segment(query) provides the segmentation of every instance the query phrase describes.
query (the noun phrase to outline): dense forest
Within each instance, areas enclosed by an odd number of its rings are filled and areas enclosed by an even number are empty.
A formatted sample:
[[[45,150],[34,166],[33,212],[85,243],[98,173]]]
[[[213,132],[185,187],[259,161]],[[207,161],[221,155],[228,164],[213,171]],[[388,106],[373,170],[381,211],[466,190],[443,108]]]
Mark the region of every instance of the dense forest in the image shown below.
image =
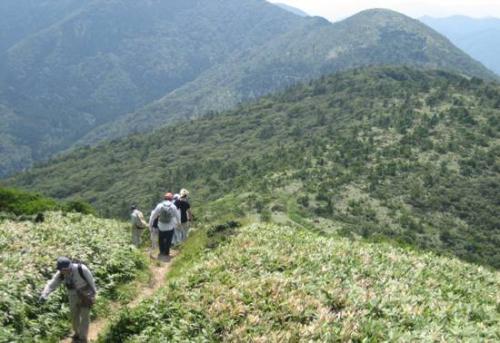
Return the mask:
[[[487,79],[498,77],[450,43],[447,39],[416,20],[388,10],[369,10],[334,24],[317,17],[300,17],[262,0],[212,0],[152,1],[145,3],[129,0],[105,1],[46,0],[42,2],[29,0],[3,0],[0,9],[7,17],[0,25],[0,178],[27,168],[37,161],[42,161],[77,144],[89,144],[139,131],[150,131],[175,120],[198,117],[209,111],[234,108],[239,102],[256,98],[299,82],[346,69],[370,65],[409,65],[424,68],[438,68]]]
[[[134,135],[92,148],[81,148],[6,181],[10,185],[36,190],[60,199],[80,198],[92,203],[101,214],[108,216],[124,216],[131,202],[138,202],[145,211],[152,207],[164,191],[186,187],[192,191],[194,206],[209,208],[204,214],[206,220],[225,213],[240,217],[246,214],[258,215],[265,220],[278,219],[281,213],[293,214],[319,224],[314,226],[325,232],[333,231],[348,235],[359,235],[371,240],[388,239],[420,248],[456,255],[464,259],[498,268],[500,264],[498,248],[500,243],[498,194],[500,186],[499,139],[500,87],[496,84],[439,71],[424,72],[406,68],[370,68],[356,70],[305,83],[229,112],[211,114],[201,119],[167,127],[146,135]]]

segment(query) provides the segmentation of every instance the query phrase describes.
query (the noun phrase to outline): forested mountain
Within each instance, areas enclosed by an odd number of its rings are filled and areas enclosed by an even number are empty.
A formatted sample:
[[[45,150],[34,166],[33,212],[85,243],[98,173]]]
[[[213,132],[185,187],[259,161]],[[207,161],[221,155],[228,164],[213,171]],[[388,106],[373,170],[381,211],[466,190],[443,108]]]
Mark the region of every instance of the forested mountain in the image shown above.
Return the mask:
[[[496,18],[473,18],[462,16],[451,16],[453,17],[441,18],[423,17],[420,20],[442,34],[449,38],[455,45],[486,66],[500,75],[500,59],[497,57],[500,56],[500,19]]]
[[[1,0],[0,5],[1,20],[0,23],[0,56],[11,47],[21,40],[46,28],[65,18],[68,15],[90,1],[86,0]]]
[[[234,110],[163,128],[151,134],[135,135],[91,148],[82,148],[8,180],[8,184],[42,192],[61,199],[81,198],[89,201],[104,215],[125,215],[130,202],[138,202],[143,209],[151,208],[165,190],[186,187],[192,191],[195,206],[219,206],[239,216],[256,212],[264,218],[279,217],[280,212],[299,213],[316,221],[327,220],[324,230],[334,230],[346,235],[357,234],[375,239],[384,237],[434,251],[452,253],[467,260],[500,268],[499,196],[500,192],[499,138],[500,88],[497,84],[440,71],[421,71],[405,68],[375,68],[354,70],[296,86],[284,92]]]
[[[227,0],[183,1],[156,1],[140,2],[129,0],[109,1],[88,1],[64,18],[25,38],[9,48],[1,61],[0,102],[4,107],[1,114],[4,124],[1,132],[4,140],[9,140],[7,148],[19,148],[21,153],[2,154],[1,175],[5,174],[30,161],[39,160],[68,147],[91,129],[106,122],[111,122],[124,113],[130,112],[172,91],[193,79],[216,63],[221,63],[235,51],[242,52],[264,43],[296,26],[302,19],[262,0],[248,0],[237,2]],[[58,1],[48,0],[46,6],[57,7]],[[12,3],[12,11],[18,7]]]
[[[68,0],[21,1],[5,0],[1,5],[9,9],[10,18],[23,17],[23,21],[11,19],[1,24],[7,27],[4,53],[0,55],[0,175],[6,175],[69,147],[77,141],[87,144],[141,130],[151,130],[176,119],[203,115],[205,111],[229,108],[241,101],[252,99],[296,82],[339,70],[370,64],[406,64],[429,68],[440,68],[491,79],[492,73],[457,49],[442,37],[414,20],[393,12],[379,10],[367,11],[335,25],[318,18],[301,18],[263,0],[182,0],[170,1],[94,0],[75,2]],[[23,23],[31,17],[37,18],[29,25]]]
[[[86,145],[104,139],[119,137],[131,132],[142,131],[159,127],[174,119],[200,116],[208,111],[228,109],[243,101],[258,97],[300,81],[343,70],[366,65],[409,65],[424,68],[452,70],[468,75],[473,75],[483,78],[491,78],[493,74],[451,44],[445,38],[418,21],[389,10],[368,10],[337,23],[333,24],[321,18],[312,18],[304,20],[304,24],[252,51],[246,53],[244,59],[238,54],[203,73],[200,77],[140,110],[95,130],[82,141]]]

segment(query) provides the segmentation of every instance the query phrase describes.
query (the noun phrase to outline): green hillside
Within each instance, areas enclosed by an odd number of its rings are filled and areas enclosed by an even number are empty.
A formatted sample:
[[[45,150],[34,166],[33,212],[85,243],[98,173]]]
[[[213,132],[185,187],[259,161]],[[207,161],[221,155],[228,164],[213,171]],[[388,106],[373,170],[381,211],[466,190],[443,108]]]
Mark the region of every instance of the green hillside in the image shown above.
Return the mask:
[[[104,215],[125,216],[129,203],[136,202],[145,210],[151,208],[166,190],[176,190],[185,187],[192,191],[194,204],[207,219],[228,215],[258,214],[265,219],[278,218],[284,213],[310,218],[312,222],[327,218],[335,225],[324,225],[323,231],[338,231],[345,235],[355,234],[372,239],[389,239],[442,253],[452,254],[473,262],[500,267],[499,197],[500,183],[499,140],[500,86],[439,71],[422,72],[406,68],[380,68],[355,70],[297,86],[289,90],[232,111],[161,129],[149,135],[136,135],[92,148],[82,148],[10,179],[6,183],[38,191],[60,199],[81,198],[90,202]]]
[[[293,226],[251,225],[244,228],[226,244],[212,252],[203,253],[201,262],[170,281],[167,288],[136,308],[119,314],[100,342],[374,342],[494,342],[500,339],[500,322],[498,298],[500,274],[483,268],[430,254],[417,253],[385,244],[372,244],[335,237],[323,237]]]
[[[18,26],[9,20],[3,24],[6,35],[25,22],[29,32],[13,40],[13,44],[4,52],[0,52],[0,105],[0,118],[6,120],[0,128],[0,151],[10,149],[0,160],[0,176],[29,166],[33,163],[69,147],[91,129],[131,112],[197,78],[201,73],[217,63],[221,63],[233,54],[259,46],[299,24],[300,18],[262,0],[248,0],[236,2],[228,0],[188,0],[140,2],[129,0],[110,1],[102,0],[79,2],[48,0],[42,5],[37,1],[4,0],[2,5],[10,9],[6,12],[14,18],[20,18]]]
[[[71,256],[85,262],[91,269],[99,291],[99,295],[94,310],[94,314],[109,315],[108,302],[120,298],[122,286],[131,282],[141,270],[146,270],[147,262],[138,250],[129,245],[128,225],[112,220],[106,220],[80,214],[66,214],[55,212],[46,212],[44,223],[20,222],[0,219],[0,342],[55,342],[68,333],[69,327],[68,321],[69,311],[65,289],[61,289],[55,292],[43,306],[38,299],[45,284],[55,272],[55,261],[58,256]]]
[[[418,21],[393,11],[376,9],[365,11],[337,23],[333,24],[321,18],[304,19],[303,25],[299,25],[263,45],[244,54],[239,53],[204,72],[196,79],[162,98],[131,114],[94,130],[79,142],[90,146],[103,139],[120,137],[132,132],[144,131],[160,127],[173,120],[202,116],[208,111],[234,108],[238,103],[259,97],[303,80],[313,79],[336,72],[363,66],[386,65],[404,65],[427,69],[441,69],[486,79],[498,79],[494,74],[450,43],[447,39]]]
[[[29,36],[38,32],[62,19],[83,5],[86,1],[74,0],[46,0],[42,1],[36,0],[4,0],[0,2],[0,11],[2,20],[0,22],[0,56],[18,42]]]
[[[156,129],[174,120],[203,115],[208,111],[232,108],[239,102],[255,98],[298,82],[345,69],[369,65],[409,65],[432,69],[439,68],[486,79],[495,79],[495,75],[454,46],[447,40],[417,21],[392,11],[380,10],[367,11],[335,24],[319,18],[301,18],[263,0],[200,0],[150,1],[146,4],[132,0],[98,0],[82,2],[47,0],[41,5],[36,1],[5,0],[12,18],[22,17],[19,21],[9,19],[5,24],[9,46],[0,56],[0,177],[28,168],[34,163],[71,147],[76,143],[92,145],[101,140],[123,136],[133,132]],[[21,26],[27,27],[25,32],[19,29],[18,34],[10,33]]]
[[[26,192],[20,190],[0,187],[0,216],[3,215],[7,217],[18,216],[25,216],[34,215],[48,211],[78,212],[85,214],[95,214],[95,210],[88,204],[78,200],[66,202],[57,201],[53,199],[42,196],[41,194]]]

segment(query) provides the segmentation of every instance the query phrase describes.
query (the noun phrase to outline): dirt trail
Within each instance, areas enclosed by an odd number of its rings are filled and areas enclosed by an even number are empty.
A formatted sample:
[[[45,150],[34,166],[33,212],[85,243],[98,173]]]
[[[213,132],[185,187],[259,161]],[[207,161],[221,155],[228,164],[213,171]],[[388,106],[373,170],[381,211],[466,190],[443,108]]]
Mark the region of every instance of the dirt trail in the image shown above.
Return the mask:
[[[138,286],[142,287],[134,300],[127,304],[128,305],[121,306],[117,304],[112,304],[112,310],[109,312],[113,313],[124,307],[132,308],[138,305],[143,300],[151,296],[161,287],[166,283],[166,275],[170,269],[172,259],[168,261],[151,259],[150,269],[151,277],[148,284]],[[94,321],[90,324],[88,336],[89,342],[97,340],[98,336],[108,324],[109,317],[104,317]],[[64,343],[71,343],[72,341],[71,337],[67,337],[59,342]],[[171,251],[172,258],[177,255],[177,251]]]

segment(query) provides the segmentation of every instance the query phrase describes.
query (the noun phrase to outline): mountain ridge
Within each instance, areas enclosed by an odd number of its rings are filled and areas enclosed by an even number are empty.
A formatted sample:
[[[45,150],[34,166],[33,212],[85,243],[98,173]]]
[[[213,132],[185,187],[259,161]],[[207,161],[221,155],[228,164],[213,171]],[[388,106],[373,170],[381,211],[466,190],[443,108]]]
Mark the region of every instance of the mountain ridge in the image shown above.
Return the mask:
[[[279,41],[270,42],[267,46],[252,53],[250,62],[240,64],[229,61],[202,74],[199,81],[191,82],[161,99],[149,104],[143,109],[130,114],[112,124],[102,126],[92,131],[77,144],[85,145],[92,144],[105,138],[115,138],[131,132],[143,131],[169,122],[173,119],[197,117],[209,111],[226,110],[240,102],[253,99],[292,84],[297,81],[311,79],[334,72],[366,65],[389,64],[408,64],[404,61],[414,61],[412,65],[434,69],[448,69],[442,59],[441,49],[452,66],[467,65],[464,69],[486,70],[478,62],[468,63],[468,57],[453,47],[449,41],[416,20],[405,16],[397,12],[383,9],[373,9],[361,12],[340,22],[332,24],[323,18],[311,18],[307,24],[281,37]],[[426,54],[417,46],[404,46],[413,39],[416,43],[426,38],[430,45]],[[397,26],[412,24],[412,35],[398,36]],[[257,83],[264,91],[257,93],[258,86],[245,90],[246,82]],[[205,87],[204,85],[215,80],[218,87]],[[391,41],[393,45],[377,45],[379,41]],[[226,79],[228,75],[241,75],[233,80]],[[357,51],[352,52],[350,45],[359,46]],[[304,56],[310,60],[306,66],[303,62]],[[299,41],[294,40],[297,35],[305,38]],[[479,74],[487,78],[488,72]],[[374,48],[367,42],[370,38]],[[240,70],[251,70],[252,72],[240,72]],[[379,56],[374,58],[370,56],[375,53]],[[380,39],[377,34],[386,35]],[[384,31],[387,27],[391,27],[388,32]],[[390,54],[399,50],[399,54]],[[277,57],[269,58],[269,54]],[[282,86],[273,87],[277,83]],[[413,51],[406,54],[405,50]]]
[[[302,10],[296,7],[291,6],[283,3],[273,3],[273,4],[299,16],[304,17],[308,17],[309,15],[309,14]]]
[[[155,1],[140,4],[131,0],[89,2],[39,36],[28,38],[11,48],[1,67],[0,116],[9,120],[0,130],[3,137],[0,149],[7,152],[0,160],[0,174],[4,176],[71,147],[76,143],[87,145],[140,130],[153,130],[174,120],[201,116],[209,111],[229,109],[238,104],[286,87],[296,82],[315,78],[338,71],[365,65],[404,64],[430,68],[452,69],[457,72],[489,79],[495,76],[436,34],[407,17],[390,11],[365,12],[334,25],[321,18],[301,18],[262,0],[248,0],[236,4],[228,0],[187,2],[179,0],[167,3]]]
[[[285,91],[220,114],[213,113],[198,119],[165,127],[148,134],[136,134],[91,148],[86,146],[6,181],[7,185],[36,190],[57,198],[70,199],[77,197],[90,202],[105,216],[126,216],[129,203],[139,203],[141,208],[152,208],[166,189],[189,188],[194,195],[195,208],[224,197],[224,209],[233,214],[254,213],[270,218],[273,212],[297,212],[312,219],[324,217],[335,221],[337,229],[347,235],[354,233],[375,239],[384,237],[429,250],[454,254],[468,261],[500,267],[500,257],[495,247],[499,241],[496,197],[500,188],[499,166],[495,157],[499,152],[498,123],[500,89],[498,85],[441,71],[420,71],[408,68],[384,68],[357,69],[295,86]]]
[[[454,44],[495,72],[500,76],[500,66],[497,57],[500,52],[500,48],[497,47],[500,45],[500,19],[492,17],[490,18],[473,18],[465,16],[456,16],[441,18],[435,18],[426,16],[419,19],[423,22],[449,38]]]

